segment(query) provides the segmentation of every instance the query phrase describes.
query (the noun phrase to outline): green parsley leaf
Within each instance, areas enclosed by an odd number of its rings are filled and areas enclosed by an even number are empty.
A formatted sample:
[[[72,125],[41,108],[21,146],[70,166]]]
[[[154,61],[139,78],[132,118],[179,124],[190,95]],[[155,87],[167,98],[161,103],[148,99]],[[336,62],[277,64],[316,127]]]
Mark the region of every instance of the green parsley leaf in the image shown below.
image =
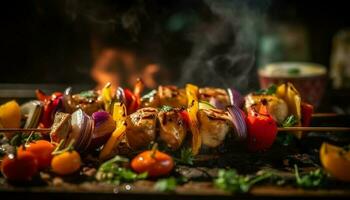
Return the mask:
[[[159,191],[166,192],[174,191],[177,185],[177,181],[174,177],[170,177],[165,179],[160,179],[155,183],[154,188]]]
[[[180,164],[189,165],[193,165],[194,163],[194,156],[192,152],[192,149],[190,148],[182,148],[180,154],[180,158],[175,158],[176,162]]]
[[[301,73],[301,70],[298,68],[290,68],[292,69],[288,69],[287,73],[291,75],[297,75]]]
[[[131,182],[147,178],[147,173],[144,173],[138,174],[127,168],[124,168],[123,165],[126,165],[129,161],[128,159],[120,156],[116,156],[110,160],[107,161],[100,166],[97,172],[96,177],[97,180],[116,184],[119,184],[123,182]]]
[[[173,107],[167,105],[163,105],[160,109],[160,111],[167,112],[171,111],[173,108]]]
[[[153,89],[153,90],[143,96],[142,96],[141,100],[147,100],[153,98],[154,96],[157,92],[157,90]]]
[[[34,133],[27,135],[29,134],[17,133],[9,142],[10,145],[15,146],[19,146],[26,143],[26,142],[30,142],[38,140],[42,138],[41,134],[39,133]]]
[[[272,84],[269,88],[265,89],[260,89],[259,91],[255,92],[256,94],[261,95],[272,95],[276,93],[277,87],[277,86],[273,84],[273,86]]]
[[[277,135],[276,142],[281,145],[286,146],[288,146],[294,143],[295,141],[296,143],[296,138],[294,134],[290,133],[281,133]]]
[[[273,174],[271,173],[262,173],[257,175],[253,177],[239,175],[236,170],[232,169],[226,170],[223,169],[219,170],[218,176],[214,181],[215,186],[226,191],[233,192],[243,193],[248,192],[251,187],[259,182],[264,180],[273,176]]]
[[[318,169],[310,172],[302,176],[299,175],[298,165],[294,165],[295,171],[295,175],[296,183],[299,187],[306,188],[316,188],[325,185],[326,177],[327,177],[323,170],[322,169]]]
[[[282,127],[291,127],[298,123],[298,121],[296,117],[297,116],[291,115],[287,117],[282,124]]]

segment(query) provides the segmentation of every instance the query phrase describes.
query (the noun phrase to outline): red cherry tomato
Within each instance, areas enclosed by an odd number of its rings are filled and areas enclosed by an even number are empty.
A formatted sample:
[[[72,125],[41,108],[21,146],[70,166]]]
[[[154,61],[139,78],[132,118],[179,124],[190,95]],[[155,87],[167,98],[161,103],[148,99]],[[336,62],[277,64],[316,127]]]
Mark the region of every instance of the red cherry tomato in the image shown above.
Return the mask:
[[[266,150],[266,149],[270,148],[273,143],[275,140],[277,133],[277,125],[276,123],[270,115],[266,114],[265,114],[256,113],[248,115],[248,116],[246,120],[247,126],[248,135],[247,139],[248,149],[253,152]]]
[[[38,162],[38,167],[39,169],[43,169],[47,168],[51,165],[51,161],[53,156],[50,154],[54,151],[55,147],[54,145],[49,142],[45,140],[37,140],[39,141],[34,141],[25,146],[26,147],[21,146],[18,150],[19,154],[25,152],[29,152],[33,154],[37,160]]]
[[[5,178],[11,181],[27,181],[31,180],[33,176],[37,173],[38,169],[38,165],[37,161],[35,157],[32,153],[26,151],[24,152],[18,153],[15,157],[13,154],[7,155],[5,157],[2,162],[1,169],[1,171]]]
[[[174,167],[174,162],[171,156],[168,155],[157,150],[156,151],[150,150],[141,153],[134,158],[131,162],[131,166],[133,170],[139,173],[147,172],[149,177],[157,177],[166,175],[170,173]]]

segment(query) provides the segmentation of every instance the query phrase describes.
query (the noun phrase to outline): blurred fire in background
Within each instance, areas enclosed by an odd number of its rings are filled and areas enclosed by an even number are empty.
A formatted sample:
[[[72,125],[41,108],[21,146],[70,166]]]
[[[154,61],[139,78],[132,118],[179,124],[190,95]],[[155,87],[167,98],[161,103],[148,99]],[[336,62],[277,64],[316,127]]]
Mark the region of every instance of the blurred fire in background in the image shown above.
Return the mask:
[[[337,64],[336,70],[329,70],[336,81],[336,87],[340,88],[339,79],[347,81],[347,77],[339,78],[343,71],[349,70],[348,61],[336,62],[345,58],[342,48],[346,37],[339,35],[333,40],[336,34],[350,26],[350,19],[346,3],[330,1],[314,2],[305,1],[251,0],[244,1],[234,0],[179,0],[175,1],[147,0],[116,1],[108,0],[95,1],[91,0],[54,0],[50,1],[38,0],[30,0],[22,2],[7,1],[2,7],[0,39],[1,43],[1,84],[80,84],[87,88],[95,87],[99,88],[107,82],[112,82],[114,87],[121,85],[130,87],[138,77],[142,78],[147,88],[153,88],[160,84],[171,84],[182,85],[188,81],[202,86],[206,85],[222,87],[234,86],[244,93],[259,88],[257,73],[258,68],[272,62],[284,61],[313,62],[329,67]]]

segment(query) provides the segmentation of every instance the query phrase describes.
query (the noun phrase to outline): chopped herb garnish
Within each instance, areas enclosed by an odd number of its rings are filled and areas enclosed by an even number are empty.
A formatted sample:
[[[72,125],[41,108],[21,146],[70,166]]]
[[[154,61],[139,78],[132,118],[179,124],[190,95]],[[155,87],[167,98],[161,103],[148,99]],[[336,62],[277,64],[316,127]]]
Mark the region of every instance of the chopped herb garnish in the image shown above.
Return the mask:
[[[301,72],[299,68],[290,68],[292,69],[288,69],[287,73],[291,75],[297,75],[301,73],[299,72]]]
[[[120,156],[116,156],[112,159],[107,161],[100,166],[97,172],[96,177],[97,180],[111,183],[115,184],[119,184],[125,182],[131,182],[147,178],[147,173],[144,173],[138,174],[127,168],[126,168],[122,166],[126,164],[130,161],[128,159]]]
[[[84,97],[88,99],[92,99],[96,97],[96,93],[92,90],[87,90],[89,91],[83,91],[79,93],[79,96]]]
[[[42,138],[41,134],[39,133],[34,133],[27,135],[29,134],[18,133],[10,140],[9,144],[13,146],[19,146],[26,143],[38,140]]]
[[[284,146],[288,146],[292,144],[296,141],[296,138],[294,134],[290,133],[281,133],[277,135],[276,141],[277,143],[282,145]]]
[[[214,181],[215,186],[226,191],[233,192],[243,193],[248,192],[251,187],[257,183],[266,179],[272,177],[272,173],[265,173],[259,174],[253,177],[239,175],[236,171],[236,170],[232,169],[226,170],[223,169],[219,170],[218,176]]]
[[[193,165],[194,157],[193,152],[192,154],[192,149],[190,148],[182,148],[180,154],[180,158],[175,158],[175,161],[180,164],[189,165]]]
[[[282,127],[291,127],[297,124],[298,122],[297,118],[293,115],[291,115],[287,117],[282,124]]]
[[[171,178],[161,179],[160,179],[155,183],[154,188],[159,191],[166,192],[174,191],[177,185],[177,180],[173,177],[169,177]]]
[[[158,91],[154,89],[154,90],[151,91],[143,96],[142,97],[141,99],[144,100],[153,98],[154,96],[157,92]]]
[[[295,175],[296,183],[299,187],[306,188],[316,188],[324,185],[326,180],[327,175],[326,175],[322,169],[318,169],[310,172],[302,176],[301,177],[299,173],[298,166],[296,165],[294,165],[295,171]]]
[[[261,95],[272,95],[276,93],[277,87],[277,86],[273,84],[274,85],[272,85],[269,87],[265,89],[260,89],[259,91],[255,92],[256,94]]]
[[[173,107],[167,105],[163,105],[160,109],[160,111],[167,112],[171,111],[173,108]]]

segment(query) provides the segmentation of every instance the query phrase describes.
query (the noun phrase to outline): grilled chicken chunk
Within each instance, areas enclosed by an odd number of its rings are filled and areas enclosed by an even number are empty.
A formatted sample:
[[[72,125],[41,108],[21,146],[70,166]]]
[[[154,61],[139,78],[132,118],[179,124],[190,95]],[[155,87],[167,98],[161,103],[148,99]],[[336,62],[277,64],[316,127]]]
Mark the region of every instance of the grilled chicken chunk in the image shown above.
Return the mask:
[[[225,89],[209,87],[199,88],[199,99],[205,101],[209,102],[211,98],[215,98],[222,106],[224,108],[229,105],[230,105],[229,97]]]
[[[147,108],[143,108],[138,110],[127,117],[126,121],[127,125],[126,132],[126,136],[127,142],[132,149],[136,150],[145,147],[153,141],[155,140],[156,135],[156,131],[157,109],[148,107]]]
[[[172,109],[169,111],[161,111],[158,113],[158,117],[160,124],[160,130],[159,132],[161,140],[165,142],[169,148],[173,149],[174,150],[178,149],[181,145],[186,135],[187,129],[185,122],[181,116],[180,111],[182,110],[178,109]]]
[[[187,106],[187,98],[186,93],[184,89],[179,89],[178,87],[174,86],[159,86],[158,89],[158,94],[160,106],[166,105],[174,107],[182,107]]]
[[[273,95],[258,95],[250,94],[246,96],[246,103],[245,105],[246,109],[250,109],[252,105],[253,106],[257,106],[255,107],[258,111],[259,110],[261,105],[267,105],[267,108],[268,112],[275,121],[281,124],[288,116],[288,107],[285,101]]]
[[[202,144],[209,147],[214,148],[220,145],[224,140],[230,128],[229,117],[227,113],[225,111],[217,109],[201,109],[198,113],[198,118],[200,126],[200,132],[202,139]]]

